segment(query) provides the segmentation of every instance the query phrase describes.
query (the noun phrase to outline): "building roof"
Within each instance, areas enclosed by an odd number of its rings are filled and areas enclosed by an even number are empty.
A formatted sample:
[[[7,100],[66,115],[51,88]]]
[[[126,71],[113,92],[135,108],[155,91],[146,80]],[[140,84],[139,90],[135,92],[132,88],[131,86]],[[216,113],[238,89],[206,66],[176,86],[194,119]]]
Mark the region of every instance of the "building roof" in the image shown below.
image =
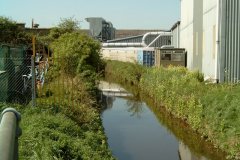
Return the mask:
[[[178,21],[171,27],[171,31],[175,29],[175,27],[176,29],[178,25],[179,26],[181,22],[179,21]]]

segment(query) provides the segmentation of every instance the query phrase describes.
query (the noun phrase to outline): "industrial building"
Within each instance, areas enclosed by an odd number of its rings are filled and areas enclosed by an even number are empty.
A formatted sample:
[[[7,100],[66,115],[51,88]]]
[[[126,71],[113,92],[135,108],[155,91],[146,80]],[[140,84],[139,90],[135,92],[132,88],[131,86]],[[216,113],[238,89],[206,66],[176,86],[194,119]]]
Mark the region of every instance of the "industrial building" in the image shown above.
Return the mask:
[[[177,22],[172,26],[171,31],[172,35],[171,40],[171,45],[175,48],[180,48],[180,23],[182,22],[179,21]]]
[[[102,57],[106,59],[123,61],[125,62],[129,62],[141,64],[147,66],[162,66],[166,67],[170,65],[177,66],[186,66],[186,58],[185,49],[179,48],[180,44],[180,21],[173,25],[172,30],[161,30],[153,32],[148,32],[143,34],[110,40],[102,44]]]
[[[181,21],[176,22],[169,31],[150,32],[141,35],[137,35],[119,39],[109,40],[103,44],[104,53],[108,55],[112,54],[121,53],[121,50],[124,50],[124,53],[131,52],[139,47],[144,49],[157,48],[169,45],[175,48],[180,48],[185,49],[187,57],[185,60],[188,69],[193,70],[197,70],[203,73],[206,81],[207,80],[214,82],[229,82],[238,83],[240,79],[240,10],[240,0],[181,0]],[[124,60],[126,61],[137,56],[135,51],[130,57]],[[118,60],[120,55],[119,54],[117,58]],[[132,51],[125,51],[130,50]]]
[[[186,49],[187,53],[187,67],[192,70],[198,70],[203,73],[206,79],[210,79],[216,82],[239,82],[240,78],[240,55],[240,14],[239,10],[240,8],[240,4],[239,0],[181,0],[181,13],[180,36],[180,47]]]
[[[154,48],[159,48],[163,46],[167,46],[171,45],[171,39],[172,33],[168,31],[162,31],[158,32],[148,32],[142,35],[132,36],[129,37],[112,40],[107,41],[107,42],[102,44],[102,57],[106,59],[117,60],[127,62],[138,63],[147,66],[153,66],[155,65],[155,61]]]
[[[101,41],[104,42],[108,40],[114,39],[115,37],[115,30],[116,30],[113,26],[111,22],[109,22],[104,19],[100,17],[89,17],[91,18],[86,18],[86,21],[89,22],[90,26],[90,34],[92,37]]]

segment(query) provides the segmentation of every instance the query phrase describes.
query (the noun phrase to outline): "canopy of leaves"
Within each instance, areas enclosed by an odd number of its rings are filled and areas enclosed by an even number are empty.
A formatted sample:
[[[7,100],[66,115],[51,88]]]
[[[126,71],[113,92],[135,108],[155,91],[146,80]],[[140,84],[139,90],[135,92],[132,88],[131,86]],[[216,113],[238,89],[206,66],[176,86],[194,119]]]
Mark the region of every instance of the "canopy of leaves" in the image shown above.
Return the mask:
[[[80,30],[79,21],[76,20],[72,17],[68,18],[64,18],[60,20],[60,22],[57,27],[55,27],[51,29],[49,34],[47,36],[41,37],[40,36],[40,40],[45,42],[45,43],[49,44],[60,37],[62,35],[66,33],[79,32]]]
[[[61,21],[58,26],[58,28],[59,28],[66,33],[69,33],[75,31],[80,30],[79,23],[79,21],[78,21],[72,17],[68,18],[65,18],[61,19]]]

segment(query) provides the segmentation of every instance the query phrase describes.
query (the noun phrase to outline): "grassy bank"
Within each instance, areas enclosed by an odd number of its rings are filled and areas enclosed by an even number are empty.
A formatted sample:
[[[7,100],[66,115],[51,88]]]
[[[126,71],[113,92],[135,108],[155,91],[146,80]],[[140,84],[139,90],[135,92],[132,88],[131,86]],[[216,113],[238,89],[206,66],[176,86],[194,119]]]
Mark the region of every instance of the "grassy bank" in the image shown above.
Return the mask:
[[[68,160],[73,159],[77,160],[86,159],[114,159],[108,147],[106,137],[105,137],[100,116],[100,109],[96,104],[96,98],[90,94],[89,88],[84,80],[75,78],[77,85],[69,88],[70,84],[64,84],[68,87],[65,90],[58,85],[54,86],[54,84],[57,84],[56,79],[45,85],[48,89],[46,93],[51,92],[51,95],[43,94],[37,103],[37,107],[0,104],[0,109],[2,110],[7,107],[14,107],[21,113],[22,117],[21,126],[23,133],[19,140],[19,160]],[[62,93],[74,93],[71,100],[65,95]],[[54,101],[54,99],[59,99],[62,101]]]
[[[124,83],[128,83],[137,86],[143,92],[149,96],[159,107],[165,107],[167,111],[168,111],[176,117],[181,119],[190,125],[192,129],[200,133],[204,139],[214,144],[216,148],[226,151],[229,159],[240,159],[240,119],[238,115],[240,112],[239,102],[240,96],[239,92],[240,90],[240,85],[214,84],[205,84],[203,81],[203,75],[197,72],[190,72],[184,68],[179,68],[171,67],[167,69],[163,68],[147,68],[137,65],[113,61],[109,61],[106,68],[106,74],[110,75]]]

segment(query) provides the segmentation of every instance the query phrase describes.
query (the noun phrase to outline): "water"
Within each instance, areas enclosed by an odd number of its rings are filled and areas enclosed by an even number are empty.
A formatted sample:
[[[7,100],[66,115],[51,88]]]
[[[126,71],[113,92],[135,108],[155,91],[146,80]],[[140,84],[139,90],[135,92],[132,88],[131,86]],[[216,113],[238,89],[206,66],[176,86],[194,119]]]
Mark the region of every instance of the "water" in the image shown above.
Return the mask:
[[[113,154],[117,159],[122,160],[209,160],[204,155],[205,150],[201,153],[194,152],[182,141],[186,138],[178,138],[185,133],[181,133],[176,137],[170,129],[166,127],[168,125],[162,123],[149,108],[145,103],[138,100],[131,94],[128,93],[122,88],[116,84],[110,84],[102,81],[99,88],[104,90],[102,97],[103,105],[104,109],[102,113],[102,119],[105,132],[108,138],[108,143]],[[202,150],[201,147],[206,149],[206,146],[197,142],[199,141],[194,142],[186,140],[188,144],[196,143],[196,146]],[[175,126],[174,130],[179,131],[178,127],[180,128],[183,126]],[[217,160],[222,158],[216,157]],[[194,139],[190,136],[189,134],[189,138]]]
[[[178,142],[165,128],[160,125],[152,112],[148,108],[145,103],[136,102],[132,102],[124,98],[114,98],[113,104],[111,109],[105,110],[102,115],[103,121],[103,125],[108,138],[108,142],[113,151],[113,154],[120,159],[125,160],[158,159],[160,157],[163,159],[178,159]]]

